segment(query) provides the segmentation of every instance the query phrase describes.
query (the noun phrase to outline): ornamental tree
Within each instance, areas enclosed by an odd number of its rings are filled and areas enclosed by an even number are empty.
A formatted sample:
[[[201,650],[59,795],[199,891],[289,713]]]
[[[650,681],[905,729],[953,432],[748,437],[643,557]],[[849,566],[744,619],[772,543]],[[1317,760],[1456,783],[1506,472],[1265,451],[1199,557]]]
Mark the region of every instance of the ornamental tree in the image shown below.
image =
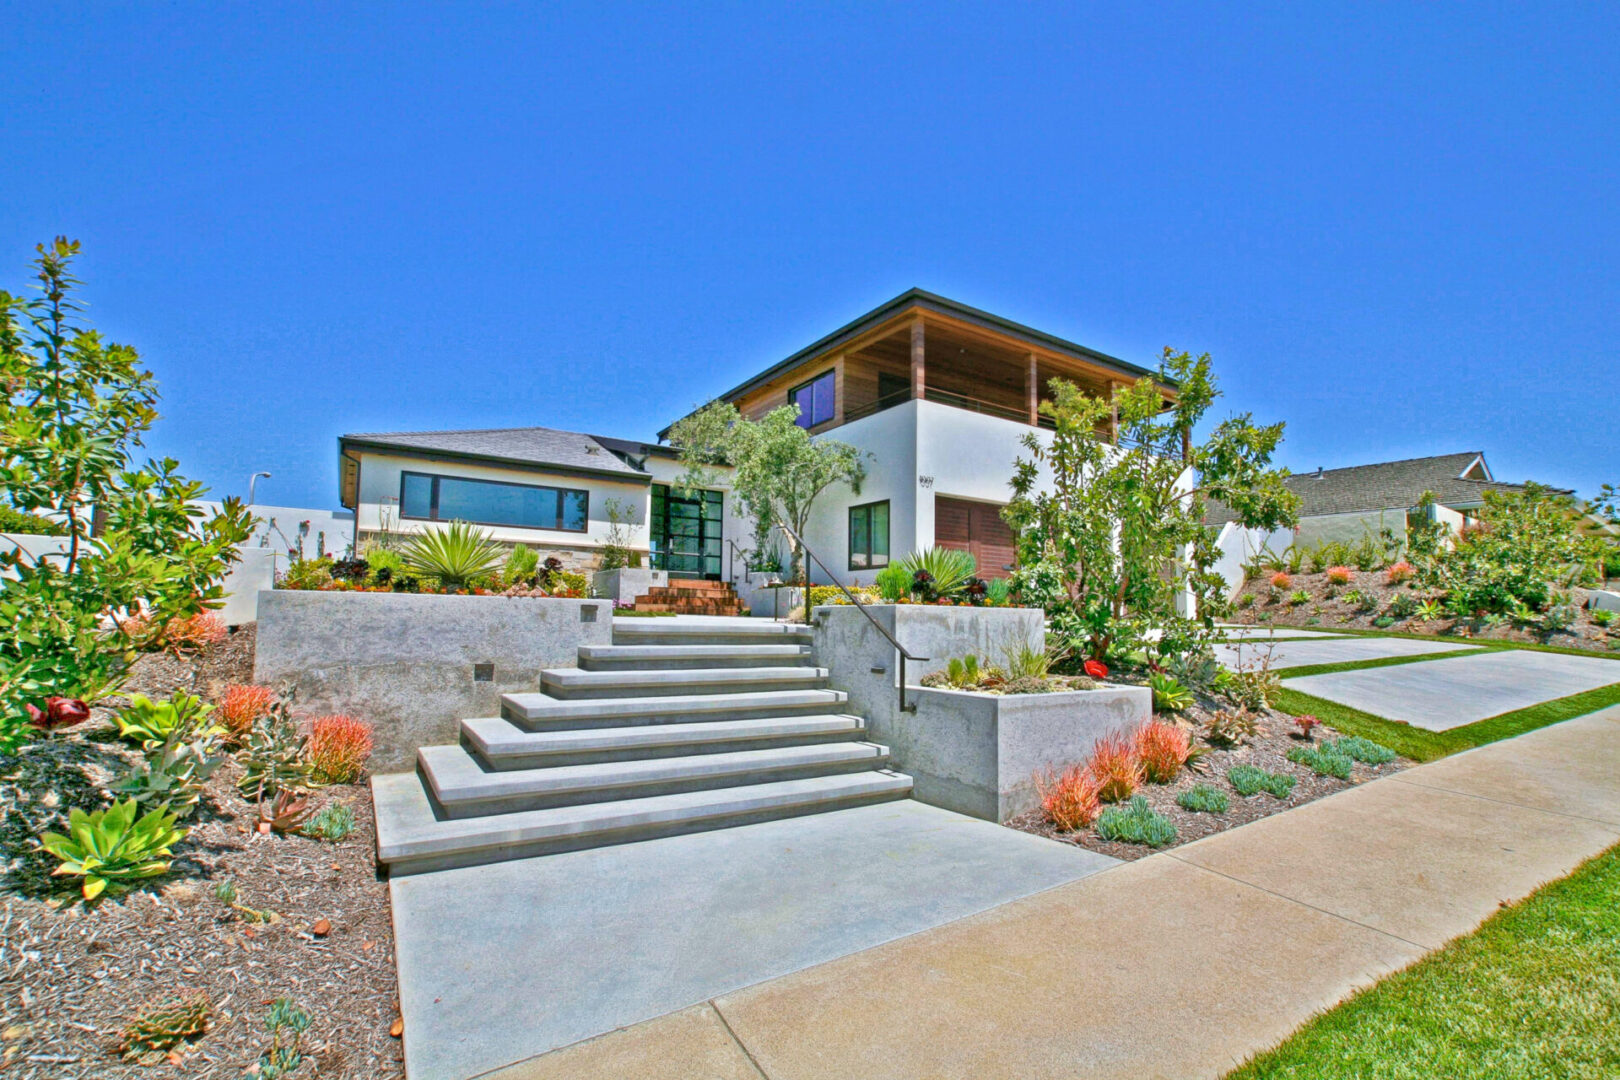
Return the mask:
[[[1052,399],[1039,408],[1055,424],[1049,445],[1033,431],[1022,440],[1029,456],[1018,459],[1011,484],[1015,497],[1002,513],[1018,537],[1019,566],[1013,577],[1023,600],[1046,609],[1054,631],[1078,654],[1100,660],[1139,652],[1168,658],[1208,650],[1215,618],[1227,612],[1224,580],[1212,570],[1219,556],[1215,531],[1203,524],[1208,499],[1226,503],[1244,526],[1274,530],[1297,522],[1298,498],[1285,487],[1286,470],[1270,466],[1285,425],[1256,426],[1248,413],[1225,419],[1199,444],[1191,433],[1219,396],[1208,353],[1198,357],[1165,349],[1158,378],[1179,384],[1179,397],[1169,403],[1152,377],[1118,388],[1112,401],[1089,396],[1065,379],[1051,380]],[[1117,409],[1117,443],[1105,442],[1097,433],[1112,421]],[[1198,614],[1186,616],[1177,609],[1180,595],[1191,594]]]
[[[1446,592],[1447,606],[1462,618],[1487,613],[1535,613],[1547,608],[1555,588],[1579,583],[1593,574],[1593,567],[1601,558],[1601,540],[1581,534],[1577,503],[1571,496],[1531,482],[1518,492],[1486,491],[1478,523],[1463,530],[1435,563],[1427,578]]]
[[[133,454],[158,416],[156,383],[130,346],[109,343],[82,323],[70,266],[80,244],[61,238],[37,248],[38,298],[22,299],[0,290],[0,498],[16,510],[57,523],[61,553],[34,557],[15,545],[0,545],[0,604],[0,751],[13,750],[25,735],[30,709],[53,697],[92,701],[117,689],[134,653],[124,622],[136,613],[145,616],[148,630],[221,604],[223,577],[237,557],[235,545],[248,538],[251,517],[233,498],[207,518],[193,503],[206,489],[179,474],[171,458],[134,467]]]
[[[735,470],[728,483],[754,520],[756,556],[770,547],[769,531],[777,521],[784,521],[802,537],[814,502],[828,487],[845,482],[858,494],[866,474],[862,452],[848,444],[823,438],[815,441],[797,422],[799,408],[791,404],[779,407],[756,421],[742,416],[733,404],[715,401],[674,424],[669,439],[680,449],[680,462],[685,468],[677,484],[684,490],[718,485],[718,468],[728,466]],[[805,580],[799,545],[791,543],[791,580]]]

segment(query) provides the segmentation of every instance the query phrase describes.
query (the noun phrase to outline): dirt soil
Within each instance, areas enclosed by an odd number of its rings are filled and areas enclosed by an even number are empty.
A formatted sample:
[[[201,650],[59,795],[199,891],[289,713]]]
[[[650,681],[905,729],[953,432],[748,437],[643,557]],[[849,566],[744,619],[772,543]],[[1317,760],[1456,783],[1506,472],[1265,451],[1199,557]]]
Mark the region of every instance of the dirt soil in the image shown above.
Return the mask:
[[[1177,839],[1161,848],[1103,840],[1092,826],[1064,833],[1047,821],[1038,809],[1008,820],[1008,826],[1065,842],[1128,861],[1184,844],[1291,808],[1409,767],[1411,762],[1400,758],[1379,767],[1355,762],[1350,781],[1319,776],[1305,766],[1287,760],[1287,750],[1309,744],[1297,735],[1292,716],[1271,709],[1259,719],[1258,735],[1231,749],[1211,747],[1194,769],[1183,769],[1175,781],[1165,785],[1144,784],[1137,794],[1146,798],[1151,808],[1169,819],[1177,828]],[[1227,771],[1240,763],[1295,777],[1296,783],[1288,798],[1280,800],[1264,792],[1246,798],[1238,794],[1225,779]],[[1219,814],[1188,811],[1176,804],[1177,794],[1203,783],[1225,792],[1230,799],[1227,812]],[[1205,702],[1188,711],[1182,725],[1201,728],[1210,711]],[[1313,743],[1337,738],[1339,733],[1322,724],[1313,731]],[[1195,746],[1207,746],[1201,738],[1194,738]]]
[[[371,1080],[403,1077],[402,1042],[390,1034],[398,1007],[387,885],[375,874],[373,810],[366,785],[325,787],[314,794],[312,806],[341,801],[353,809],[357,828],[341,842],[257,833],[255,809],[234,788],[241,769],[232,760],[212,776],[169,873],[126,895],[87,907],[48,874],[56,860],[29,851],[40,828],[59,828],[70,804],[92,809],[108,803],[104,787],[140,752],[118,739],[107,710],[98,707],[89,723],[35,742],[17,758],[0,758],[0,856],[0,1077],[70,1080],[112,1078],[238,1078],[257,1074],[259,1057],[271,1044],[263,1020],[272,1000],[289,996],[313,1016],[303,1041],[305,1063],[289,1076]],[[215,1012],[207,1034],[154,1064],[125,1063],[115,1051],[121,1029],[144,1005],[195,989],[207,993]],[[251,682],[253,635],[249,626],[192,660],[163,655],[142,657],[126,690],[164,698],[178,685],[211,697],[228,682]],[[234,881],[238,904],[264,916],[246,913],[216,897],[216,884]]]
[[[1342,627],[1461,637],[1479,640],[1542,644],[1596,651],[1620,651],[1620,612],[1606,629],[1594,623],[1586,606],[1589,591],[1578,587],[1569,591],[1579,610],[1576,622],[1569,630],[1548,634],[1537,629],[1505,624],[1493,627],[1478,619],[1459,619],[1449,616],[1427,621],[1412,617],[1398,619],[1389,627],[1376,627],[1373,620],[1386,613],[1392,599],[1403,594],[1420,603],[1430,595],[1407,584],[1389,586],[1384,571],[1355,571],[1351,585],[1332,586],[1324,573],[1292,573],[1289,589],[1271,589],[1269,572],[1245,584],[1237,596],[1233,622],[1254,625],[1283,625],[1322,630]],[[1354,591],[1376,600],[1376,604],[1346,604],[1344,594]],[[1293,604],[1289,594],[1301,589],[1311,597],[1306,603]]]

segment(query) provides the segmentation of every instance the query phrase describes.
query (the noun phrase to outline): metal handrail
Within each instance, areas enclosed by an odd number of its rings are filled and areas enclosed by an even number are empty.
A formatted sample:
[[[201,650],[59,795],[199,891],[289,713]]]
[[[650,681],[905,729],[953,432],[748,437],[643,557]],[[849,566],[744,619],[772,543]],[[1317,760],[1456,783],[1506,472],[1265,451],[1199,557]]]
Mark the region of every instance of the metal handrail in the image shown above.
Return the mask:
[[[906,697],[906,661],[927,662],[931,658],[914,656],[899,643],[893,635],[876,620],[853,592],[844,586],[808,546],[797,532],[784,522],[779,521],[775,523],[803,551],[806,556],[822,569],[849,601],[895,649],[899,656],[898,673],[899,677],[898,694],[899,709],[903,712],[916,712],[916,704],[908,704]],[[806,622],[808,625],[810,614],[808,570],[806,566],[804,586],[806,591],[805,598]]]

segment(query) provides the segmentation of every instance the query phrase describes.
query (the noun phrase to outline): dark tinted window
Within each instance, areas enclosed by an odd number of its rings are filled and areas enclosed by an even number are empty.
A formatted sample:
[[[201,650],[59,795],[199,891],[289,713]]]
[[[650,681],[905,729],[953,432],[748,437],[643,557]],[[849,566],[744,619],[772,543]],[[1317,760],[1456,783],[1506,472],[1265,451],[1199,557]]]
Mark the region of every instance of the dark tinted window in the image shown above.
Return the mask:
[[[459,520],[481,524],[581,532],[587,529],[588,491],[411,473],[405,473],[402,478],[401,509],[403,517],[441,521]]]
[[[798,405],[800,412],[797,422],[800,427],[809,428],[833,419],[835,411],[835,371],[827,371],[814,379],[793,389],[789,396],[790,403]]]

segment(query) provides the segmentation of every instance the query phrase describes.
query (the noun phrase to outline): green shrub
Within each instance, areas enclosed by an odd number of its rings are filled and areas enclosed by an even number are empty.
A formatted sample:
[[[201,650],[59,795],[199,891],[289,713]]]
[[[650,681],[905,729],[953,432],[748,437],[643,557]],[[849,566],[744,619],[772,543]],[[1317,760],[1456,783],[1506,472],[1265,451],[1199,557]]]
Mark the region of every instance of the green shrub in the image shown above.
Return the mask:
[[[1311,598],[1309,593],[1306,590],[1302,589],[1295,589],[1289,596],[1288,601],[1291,606],[1300,606],[1309,602]]]
[[[1178,834],[1175,826],[1166,818],[1151,809],[1145,797],[1137,796],[1124,806],[1113,806],[1104,810],[1098,819],[1096,828],[1100,837],[1105,840],[1139,844],[1157,848],[1173,842]]]
[[[970,552],[936,546],[911,552],[896,565],[908,575],[910,592],[917,599],[928,602],[938,598],[952,598],[976,575],[976,561]]]
[[[1308,767],[1319,775],[1349,780],[1352,770],[1352,758],[1345,754],[1336,752],[1329,748],[1332,744],[1325,744],[1319,747],[1293,747],[1287,753],[1288,760]]]
[[[257,720],[236,757],[244,772],[238,781],[238,788],[246,798],[258,802],[285,789],[305,789],[313,784],[313,767],[305,758],[306,739],[284,702],[277,701],[266,715]]]
[[[517,544],[512,549],[508,556],[502,571],[502,580],[507,585],[533,583],[539,568],[539,556],[534,550],[522,544]]]
[[[488,532],[462,521],[452,521],[444,529],[432,529],[412,536],[404,552],[405,565],[414,573],[435,578],[446,588],[454,590],[470,587],[476,580],[486,577],[494,571],[501,559],[501,549]]]
[[[224,736],[225,729],[212,723],[209,717],[215,707],[202,702],[200,698],[177,689],[167,701],[155,702],[141,694],[129,694],[128,704],[113,717],[122,738],[141,743],[148,751],[168,742],[184,743],[195,739]]]
[[[137,880],[157,876],[169,870],[172,847],[187,835],[187,830],[173,827],[177,817],[162,807],[153,808],[136,820],[137,802],[132,798],[90,814],[76,808],[70,814],[68,835],[46,832],[42,837],[39,846],[62,861],[57,875],[83,877],[82,895],[88,900],[98,897],[109,887],[122,888]]]
[[[1271,772],[1248,764],[1238,764],[1227,771],[1226,778],[1231,785],[1241,796],[1248,797],[1263,791],[1280,800],[1289,797],[1296,783],[1295,777]]]
[[[1372,620],[1372,626],[1383,629],[1394,625],[1397,620],[1387,615],[1382,615]]]
[[[1615,620],[1615,612],[1608,609],[1594,608],[1589,611],[1589,619],[1595,625],[1601,628],[1606,628]]]
[[[1010,679],[1000,688],[1002,693],[1008,695],[1037,694],[1056,692],[1060,687],[1054,684],[1046,678],[1033,676],[1022,676],[1017,678]]]
[[[1199,784],[1178,794],[1177,801],[1179,806],[1192,812],[1223,813],[1229,809],[1229,800],[1226,793],[1207,784]]]
[[[1327,752],[1348,757],[1354,760],[1371,765],[1381,765],[1394,760],[1397,756],[1395,751],[1383,745],[1359,736],[1348,736],[1324,743],[1321,748]]]
[[[364,559],[367,565],[369,583],[375,585],[389,585],[405,574],[405,560],[399,552],[374,545],[365,552]]]
[[[992,606],[1010,606],[1012,602],[1012,584],[1009,578],[994,578],[987,582],[986,600]]]
[[[348,805],[333,802],[326,805],[305,825],[302,831],[306,835],[334,842],[341,841],[353,832],[355,825],[355,817],[352,809]]]
[[[1387,609],[1388,614],[1398,620],[1408,618],[1418,611],[1420,604],[1417,598],[1410,594],[1405,592],[1395,595],[1391,600]]]
[[[1244,593],[1237,598],[1235,605],[1238,609],[1245,609],[1251,607],[1255,601],[1255,595],[1251,593]]]
[[[1182,712],[1194,703],[1193,693],[1171,675],[1161,672],[1150,675],[1149,684],[1152,694],[1154,712]]]
[[[0,504],[0,533],[56,536],[65,534],[64,528],[59,524],[39,515],[21,511],[7,504]]]
[[[899,565],[890,565],[879,571],[875,579],[876,588],[883,602],[888,603],[895,603],[909,598],[912,579],[912,575]]]
[[[333,581],[332,569],[335,562],[328,555],[315,559],[293,559],[276,584],[279,588],[293,590],[317,590]]]

